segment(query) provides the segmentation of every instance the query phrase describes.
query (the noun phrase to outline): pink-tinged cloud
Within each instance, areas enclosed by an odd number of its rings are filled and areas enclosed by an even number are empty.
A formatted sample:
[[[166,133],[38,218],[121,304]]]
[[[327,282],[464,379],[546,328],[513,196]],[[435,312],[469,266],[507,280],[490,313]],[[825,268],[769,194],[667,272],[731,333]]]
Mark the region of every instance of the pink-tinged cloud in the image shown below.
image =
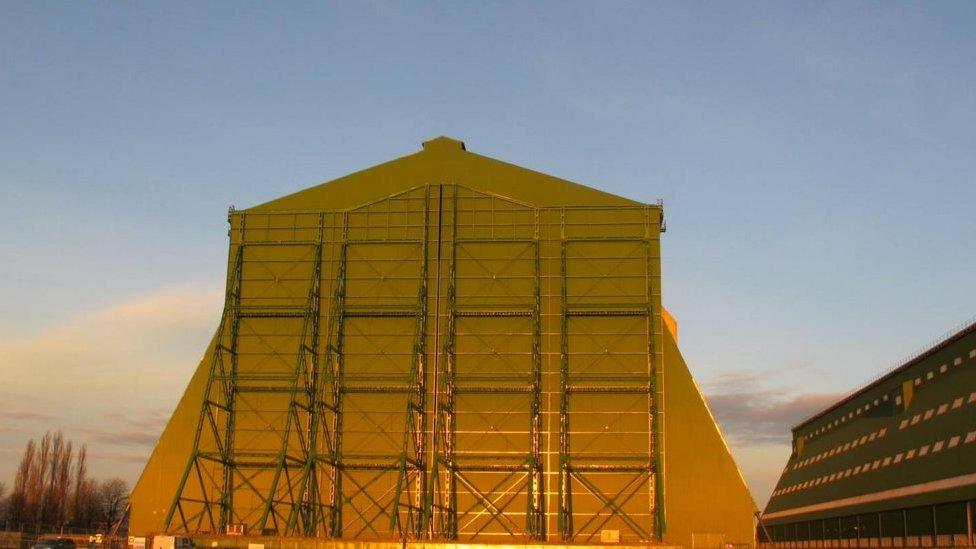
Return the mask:
[[[0,425],[14,425],[15,428],[0,429],[0,447],[13,448],[17,457],[29,438],[39,438],[46,430],[59,430],[78,443],[88,443],[92,456],[103,455],[107,463],[91,463],[92,469],[112,470],[111,460],[125,455],[125,474],[133,478],[139,471],[132,465],[131,456],[147,456],[198,363],[219,320],[223,294],[220,281],[209,284],[184,285],[162,288],[114,305],[79,314],[65,322],[43,328],[22,337],[0,337],[0,371],[18,382],[0,387]],[[16,463],[16,457],[0,458],[0,482],[11,479]],[[130,453],[111,449],[132,448]]]
[[[705,385],[706,399],[724,434],[759,506],[764,506],[791,452],[791,427],[816,412],[836,402],[843,395],[835,393],[814,393],[799,391],[792,387],[776,384],[779,380],[776,374],[747,371],[721,373]]]
[[[834,393],[815,393],[784,395],[772,390],[708,395],[707,400],[717,420],[732,443],[737,444],[787,444],[791,439],[791,426],[818,411],[837,401],[841,396]]]
[[[4,422],[13,421],[49,420],[55,418],[51,414],[29,409],[11,409],[0,403],[0,421]]]
[[[74,409],[83,412],[88,409],[119,410],[126,412],[131,409],[109,406],[113,400],[130,401],[135,394],[147,401],[156,401],[156,391],[169,391],[177,374],[177,385],[185,383],[200,357],[218,321],[221,308],[221,292],[217,284],[209,285],[188,285],[161,289],[112,306],[81,314],[60,325],[51,326],[22,338],[0,338],[0,369],[17,381],[16,386],[0,387],[0,397],[6,394],[12,399],[21,399],[44,406],[65,402],[75,404]],[[43,401],[37,402],[36,395],[45,395]]]

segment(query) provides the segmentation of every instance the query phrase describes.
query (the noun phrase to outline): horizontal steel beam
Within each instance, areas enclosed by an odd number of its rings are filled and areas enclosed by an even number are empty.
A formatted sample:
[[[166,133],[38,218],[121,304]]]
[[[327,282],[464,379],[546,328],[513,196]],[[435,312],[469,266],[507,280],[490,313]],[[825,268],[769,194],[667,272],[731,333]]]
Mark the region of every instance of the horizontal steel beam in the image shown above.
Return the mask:
[[[458,317],[531,317],[535,314],[533,310],[455,310],[454,315]]]
[[[583,393],[590,394],[622,394],[626,393],[631,394],[642,394],[650,392],[650,386],[585,386],[575,385],[566,387],[566,392],[570,394],[579,394]]]
[[[648,309],[570,309],[566,311],[566,315],[572,317],[643,317],[648,315]]]

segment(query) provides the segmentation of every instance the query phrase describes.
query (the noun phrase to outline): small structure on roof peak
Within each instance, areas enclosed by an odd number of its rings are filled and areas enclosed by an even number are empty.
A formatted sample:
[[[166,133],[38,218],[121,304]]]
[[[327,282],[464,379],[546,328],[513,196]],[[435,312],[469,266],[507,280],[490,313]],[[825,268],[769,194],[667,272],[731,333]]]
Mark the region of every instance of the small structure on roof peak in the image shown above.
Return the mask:
[[[440,152],[451,151],[465,151],[466,149],[464,142],[460,140],[445,136],[440,136],[433,139],[423,142],[422,145],[424,151],[436,151]]]

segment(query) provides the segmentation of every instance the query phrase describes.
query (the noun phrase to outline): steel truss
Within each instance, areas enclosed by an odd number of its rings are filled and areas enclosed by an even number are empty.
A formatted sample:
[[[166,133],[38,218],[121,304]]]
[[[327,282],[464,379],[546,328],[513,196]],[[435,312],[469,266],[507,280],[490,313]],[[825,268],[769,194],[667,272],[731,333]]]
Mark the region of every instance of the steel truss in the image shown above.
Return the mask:
[[[368,225],[375,211],[369,207],[345,215],[333,310],[334,327],[330,328],[327,379],[331,401],[326,407],[326,423],[331,425],[331,450],[329,491],[330,525],[329,534],[333,537],[384,537],[392,533],[397,537],[419,537],[424,529],[424,491],[427,485],[426,446],[426,340],[428,296],[429,188],[425,188],[419,199],[423,205],[422,218],[414,221],[420,230],[414,239],[409,234],[374,236]],[[349,400],[374,400],[383,395],[405,401],[405,424],[396,453],[375,451],[351,452],[344,446],[344,418]],[[372,338],[394,336],[391,332],[362,329],[355,335],[349,333],[349,323],[356,320],[379,325],[398,325],[402,319],[413,324],[408,371],[380,372],[364,369],[352,372],[347,369],[349,338],[359,338],[382,356],[386,351],[382,343],[375,344]],[[368,269],[385,281],[387,275],[398,270],[396,264],[390,269],[377,268],[376,264],[413,258],[417,267],[416,277],[399,277],[397,281],[415,285],[413,300],[383,285],[364,284],[361,294],[350,293],[348,273],[352,254]],[[371,253],[370,248],[405,249],[407,257],[392,259]],[[408,192],[388,199],[387,204],[418,201],[417,193]],[[373,487],[392,474],[396,478],[394,487]],[[384,432],[383,427],[368,419],[369,427]],[[389,529],[380,531],[378,519],[385,519]],[[405,233],[411,232],[408,221],[400,229]],[[362,222],[350,226],[350,215],[354,223],[358,213]]]
[[[230,257],[224,310],[210,355],[192,449],[164,523],[167,531],[220,532],[241,524],[251,533],[354,539],[425,539],[469,541],[592,541],[604,529],[618,529],[626,541],[651,541],[663,537],[663,515],[659,258],[657,252],[658,211],[652,207],[592,208],[539,208],[453,184],[421,186],[348,211],[232,213]]]
[[[304,282],[308,292],[304,299],[281,298],[265,301],[243,298],[244,286],[256,280],[245,277],[245,271],[262,268],[261,245],[244,244],[245,218],[241,217],[238,228],[238,241],[232,248],[224,312],[216,336],[192,452],[165,520],[168,529],[176,519],[182,531],[219,531],[231,524],[257,524],[260,531],[276,531],[293,514],[297,501],[294,497],[298,476],[307,455],[309,423],[313,408],[309,388],[317,367],[323,214],[319,214],[317,230],[319,236],[313,243],[289,245],[289,256],[311,268]],[[285,349],[281,343],[255,342],[282,330],[298,336],[297,344],[283,360],[279,353]],[[240,436],[249,437],[257,429],[265,433],[260,444],[237,440]],[[273,423],[262,429],[266,412],[274,415]],[[242,355],[262,368],[242,366]],[[249,340],[251,344],[247,350],[241,350],[241,340]],[[255,485],[255,478],[262,478],[263,486]],[[278,360],[267,360],[272,354]]]

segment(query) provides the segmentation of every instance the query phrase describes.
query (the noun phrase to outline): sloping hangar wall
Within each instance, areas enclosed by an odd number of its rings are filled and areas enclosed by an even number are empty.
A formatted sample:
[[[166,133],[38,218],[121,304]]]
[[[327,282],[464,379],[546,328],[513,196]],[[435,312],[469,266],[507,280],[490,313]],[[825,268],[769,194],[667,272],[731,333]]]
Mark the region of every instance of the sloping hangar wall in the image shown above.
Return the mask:
[[[753,503],[668,330],[662,328],[659,240],[662,210],[467,152],[460,142],[443,137],[425,144],[424,151],[250,209],[232,212],[226,303],[220,326],[132,494],[132,531],[222,532],[228,525],[243,524],[251,534],[302,535],[348,539],[432,539],[501,543],[533,541],[593,542],[606,530],[619,531],[622,542],[665,542],[692,546],[694,539],[751,544]]]

